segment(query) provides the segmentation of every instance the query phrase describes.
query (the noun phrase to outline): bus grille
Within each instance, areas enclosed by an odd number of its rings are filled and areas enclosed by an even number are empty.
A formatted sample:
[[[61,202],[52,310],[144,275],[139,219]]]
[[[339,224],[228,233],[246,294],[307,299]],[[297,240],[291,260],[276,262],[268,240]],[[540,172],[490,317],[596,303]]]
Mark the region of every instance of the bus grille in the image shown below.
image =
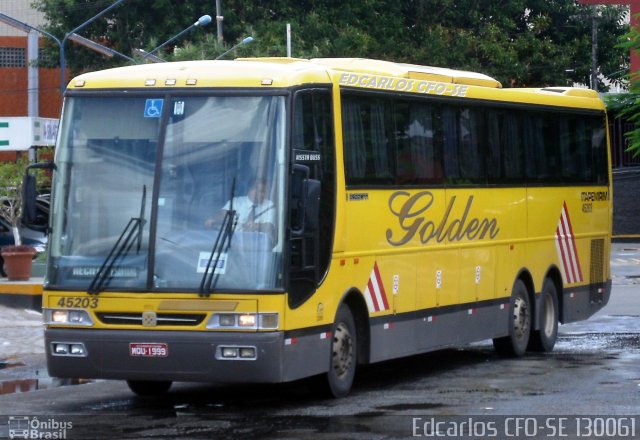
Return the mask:
[[[156,327],[163,326],[196,326],[202,323],[207,315],[203,314],[176,314],[158,313],[156,316]],[[142,313],[107,313],[104,312],[96,314],[99,320],[104,324],[119,325],[143,325],[143,317]]]

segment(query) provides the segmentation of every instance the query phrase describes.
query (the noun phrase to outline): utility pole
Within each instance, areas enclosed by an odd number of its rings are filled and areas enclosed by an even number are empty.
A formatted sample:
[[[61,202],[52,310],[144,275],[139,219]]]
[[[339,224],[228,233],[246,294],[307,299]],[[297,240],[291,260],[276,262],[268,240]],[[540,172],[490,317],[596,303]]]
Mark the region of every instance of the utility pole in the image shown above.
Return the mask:
[[[640,29],[640,0],[577,0],[578,4],[598,6],[595,5],[629,5],[630,9],[630,19],[632,28]],[[630,53],[631,64],[630,62],[630,72],[632,76],[637,75],[640,70],[640,52],[631,48]],[[597,48],[597,44],[592,45],[592,54],[594,53]],[[592,60],[596,58],[593,54]],[[593,29],[597,28],[594,24]],[[592,66],[592,75],[594,70]],[[597,29],[595,31],[597,34]]]
[[[221,0],[216,0],[216,13],[217,35],[217,40],[219,44],[223,44],[223,21],[224,17],[221,14]]]
[[[591,89],[598,91],[597,65],[597,35],[598,31],[597,16],[597,6],[594,6],[592,18],[592,60],[591,69]]]

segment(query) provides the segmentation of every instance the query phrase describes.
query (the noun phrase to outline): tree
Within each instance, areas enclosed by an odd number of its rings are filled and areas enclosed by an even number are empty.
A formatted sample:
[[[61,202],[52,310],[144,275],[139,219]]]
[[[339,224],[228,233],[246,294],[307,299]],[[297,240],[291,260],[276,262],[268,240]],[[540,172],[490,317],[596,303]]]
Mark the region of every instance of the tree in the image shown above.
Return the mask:
[[[588,83],[591,66],[591,8],[579,5],[571,0],[354,0],[222,0],[225,44],[220,46],[215,37],[215,23],[186,35],[176,42],[179,51],[169,47],[160,54],[169,59],[214,58],[246,36],[252,34],[256,42],[238,49],[233,56],[286,56],[285,29],[287,22],[292,24],[294,56],[305,58],[320,57],[365,57],[479,71],[495,77],[506,86],[566,85],[575,82]],[[135,46],[149,50],[191,24],[202,14],[214,15],[215,0],[157,0],[153,2],[129,0],[81,31],[82,35],[128,54]],[[615,47],[618,38],[628,30],[622,19],[624,6],[599,7],[598,63],[602,74],[609,79],[627,62],[625,50]],[[44,12],[50,24],[48,30],[58,36],[82,22],[110,4],[113,0],[34,0],[37,7]],[[69,64],[75,70],[102,68],[123,63],[122,59],[106,60],[84,48],[71,47],[68,56]]]
[[[626,133],[625,136],[629,142],[627,151],[632,153],[634,157],[640,156],[640,77],[636,71],[629,79],[629,93],[616,95],[611,97],[606,101],[609,112],[617,117],[625,119],[634,124],[634,129]],[[627,51],[632,50],[640,50],[640,31],[636,28],[631,28],[629,32],[621,39],[619,46]]]

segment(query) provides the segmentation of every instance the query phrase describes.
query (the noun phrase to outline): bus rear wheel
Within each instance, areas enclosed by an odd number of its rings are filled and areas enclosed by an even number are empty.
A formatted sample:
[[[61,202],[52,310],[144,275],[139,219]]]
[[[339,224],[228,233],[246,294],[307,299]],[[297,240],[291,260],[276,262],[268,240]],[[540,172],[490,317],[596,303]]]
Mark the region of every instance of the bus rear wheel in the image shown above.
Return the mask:
[[[169,389],[173,383],[170,381],[148,381],[128,380],[127,383],[129,387],[136,395],[143,396],[157,396],[165,394]]]
[[[557,290],[555,285],[552,280],[548,279],[544,282],[541,295],[540,326],[539,330],[532,331],[528,348],[530,351],[543,352],[549,352],[553,350],[557,338],[559,314]]]
[[[357,339],[355,323],[352,313],[348,307],[343,304],[339,309],[333,326],[330,365],[329,371],[326,374],[327,387],[330,395],[337,398],[346,396],[349,392],[353,383],[357,361]]]
[[[515,283],[513,288],[510,306],[509,335],[505,337],[497,338],[493,339],[493,345],[497,352],[501,355],[509,357],[517,357],[521,356],[525,353],[528,346],[531,331],[532,321],[531,307],[527,288],[522,280],[518,279]]]

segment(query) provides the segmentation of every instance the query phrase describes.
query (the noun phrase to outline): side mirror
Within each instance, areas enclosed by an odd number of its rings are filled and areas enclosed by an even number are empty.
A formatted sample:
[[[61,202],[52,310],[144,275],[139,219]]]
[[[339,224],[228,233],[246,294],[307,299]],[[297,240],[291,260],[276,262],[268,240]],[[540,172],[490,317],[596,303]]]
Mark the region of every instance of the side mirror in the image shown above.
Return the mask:
[[[37,194],[36,189],[36,177],[28,172],[23,176],[22,185],[22,199],[23,201],[22,216],[21,220],[23,224],[30,225],[35,222],[37,213],[36,206],[36,198]]]
[[[33,227],[37,217],[36,200],[37,195],[36,184],[36,176],[28,172],[32,169],[45,169],[54,170],[56,165],[52,162],[42,162],[29,165],[26,169],[22,182],[22,204],[23,202],[22,216],[21,220],[24,225]]]

